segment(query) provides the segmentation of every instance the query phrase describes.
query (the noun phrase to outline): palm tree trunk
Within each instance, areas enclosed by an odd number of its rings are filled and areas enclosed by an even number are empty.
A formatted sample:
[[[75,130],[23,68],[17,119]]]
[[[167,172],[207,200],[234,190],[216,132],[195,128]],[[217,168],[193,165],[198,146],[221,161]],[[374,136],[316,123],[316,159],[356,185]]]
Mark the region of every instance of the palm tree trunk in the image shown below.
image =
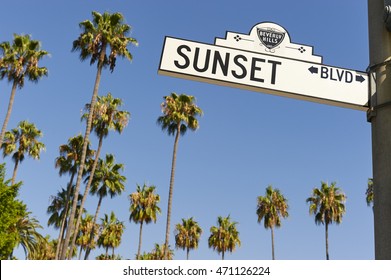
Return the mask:
[[[83,197],[81,203],[81,209],[83,209],[86,198],[88,196],[96,168],[98,164],[102,146],[103,142],[103,136],[100,136],[99,140],[98,147],[95,157],[89,177]],[[76,226],[78,228],[80,224],[81,220],[82,213],[80,212],[77,219]],[[87,246],[86,250],[86,254],[85,258],[87,258],[90,252],[90,250],[88,246]],[[76,237],[74,237],[70,246],[75,247]],[[95,224],[96,219],[93,223]]]
[[[12,179],[11,180],[11,184],[13,185],[15,184],[16,176],[19,164],[19,160],[17,159],[15,162],[13,173]]]
[[[0,147],[1,147],[3,142],[6,131],[7,126],[9,121],[12,110],[13,105],[15,97],[17,86],[17,80],[14,80],[12,87],[11,93],[10,97],[7,111],[5,119],[3,123],[3,124],[0,136]]]
[[[68,224],[68,227],[61,254],[60,259],[66,259],[66,252],[70,242],[71,233],[76,233],[78,229],[78,225],[74,225],[74,220],[76,215],[76,211],[78,200],[78,196],[83,175],[88,145],[90,132],[91,132],[93,113],[93,109],[96,103],[100,82],[103,65],[104,58],[106,51],[106,44],[103,44],[99,59],[93,94],[91,99],[90,108],[85,133],[80,163],[76,184],[75,189],[75,195],[74,197]],[[72,245],[71,250],[73,249],[74,245]],[[81,213],[83,208],[81,206]],[[85,199],[85,197],[82,198]]]
[[[65,228],[66,221],[68,217],[69,205],[71,195],[71,191],[74,178],[75,174],[75,172],[72,172],[69,184],[68,184],[66,201],[65,204],[64,209],[65,207],[65,214],[61,222],[61,226],[57,244],[56,251],[55,259],[59,259],[58,258],[61,252],[60,250],[62,246],[61,246],[63,241]]]
[[[189,256],[190,248],[188,246],[187,251],[187,260],[189,260]]]
[[[180,123],[178,123],[177,130],[174,143],[172,161],[171,173],[170,182],[169,192],[168,203],[167,217],[166,230],[165,242],[164,253],[164,259],[168,260],[168,251],[169,241],[170,227],[171,213],[172,203],[173,193],[175,174],[176,159],[177,153],[177,148],[179,140],[180,132]]]
[[[223,249],[222,254],[222,260],[224,260],[224,255],[225,251]]]
[[[272,225],[271,230],[271,234],[272,250],[272,260],[275,260],[275,256],[274,245],[274,230]]]
[[[141,252],[142,238],[142,232],[143,222],[142,220],[140,224],[139,239],[139,243],[138,247],[137,260],[139,260]]]
[[[101,204],[103,197],[104,196],[99,196],[99,198],[97,206],[96,211],[93,222],[92,227],[89,238],[89,240],[87,243],[86,248],[85,252],[86,250],[85,258],[83,259],[87,260],[91,250],[91,244],[93,240],[94,236],[94,230],[98,215],[98,214],[100,210]]]
[[[329,256],[328,243],[328,224],[326,221],[325,226],[325,236],[326,252],[326,260],[329,260]]]

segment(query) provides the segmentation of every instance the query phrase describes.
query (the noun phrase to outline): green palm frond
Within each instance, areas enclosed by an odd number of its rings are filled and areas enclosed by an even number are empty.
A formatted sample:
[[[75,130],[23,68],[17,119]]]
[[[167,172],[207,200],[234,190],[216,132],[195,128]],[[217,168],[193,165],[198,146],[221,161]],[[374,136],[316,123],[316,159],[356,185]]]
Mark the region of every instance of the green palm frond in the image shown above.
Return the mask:
[[[229,214],[227,217],[218,216],[217,227],[213,225],[210,229],[211,234],[208,240],[208,246],[219,253],[223,253],[227,251],[232,252],[236,249],[237,246],[241,246],[241,242],[239,237],[239,233],[236,226],[239,223],[231,221]]]
[[[98,66],[107,67],[109,66],[111,71],[113,71],[115,67],[117,57],[122,57],[132,61],[132,56],[127,47],[130,44],[137,46],[138,43],[136,39],[128,36],[131,30],[130,26],[124,23],[124,18],[122,14],[116,13],[111,14],[106,12],[103,14],[93,11],[92,14],[92,21],[86,20],[80,23],[79,26],[82,31],[78,38],[73,42],[72,51],[80,51],[80,59],[83,61],[89,59],[91,65],[98,61]],[[109,55],[107,55],[107,51],[109,51]]]
[[[157,214],[161,214],[161,210],[158,204],[160,201],[160,197],[157,193],[156,195],[155,192],[156,187],[152,185],[148,187],[145,183],[143,186],[137,185],[136,192],[132,193],[129,197],[131,202],[130,211],[130,215],[129,220],[138,223],[145,223],[147,224],[153,221],[155,224],[157,219]]]
[[[326,182],[321,182],[321,188],[314,188],[312,192],[312,196],[306,199],[306,203],[310,203],[309,210],[310,214],[315,215],[315,224],[331,224],[334,222],[338,224],[342,222],[342,218],[346,210],[344,204],[346,200],[346,195],[337,187],[335,182],[332,182],[330,186]]]
[[[27,121],[21,121],[16,128],[6,132],[5,135],[4,140],[2,144],[3,154],[4,157],[12,154],[13,162],[22,162],[26,154],[34,159],[39,159],[41,151],[45,151],[45,145],[37,140],[38,138],[43,136],[42,132],[39,130],[37,128],[34,124]]]
[[[7,78],[9,82],[15,82],[21,89],[24,85],[25,76],[32,82],[37,82],[41,77],[49,75],[46,67],[39,67],[38,64],[41,59],[48,55],[47,51],[41,49],[40,42],[31,39],[30,35],[20,35],[14,34],[12,45],[8,42],[4,42],[0,44],[1,61],[0,70],[0,79]]]
[[[203,112],[195,103],[195,97],[193,96],[183,94],[179,95],[173,93],[169,96],[165,96],[164,101],[161,105],[163,115],[157,119],[157,124],[165,131],[170,135],[174,135],[179,128],[181,135],[184,135],[188,129],[195,131],[199,126],[198,120],[195,118],[198,116],[202,116]]]

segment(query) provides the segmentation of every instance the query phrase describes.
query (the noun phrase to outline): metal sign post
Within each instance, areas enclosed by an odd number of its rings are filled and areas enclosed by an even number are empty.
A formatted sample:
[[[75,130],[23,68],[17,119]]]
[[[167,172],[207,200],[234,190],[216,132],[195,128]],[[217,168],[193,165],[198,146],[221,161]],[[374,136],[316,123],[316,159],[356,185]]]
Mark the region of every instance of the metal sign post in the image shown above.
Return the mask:
[[[383,16],[385,9],[385,5],[390,5],[391,1],[377,0],[368,0],[368,16],[369,38],[370,62],[369,70],[371,77],[371,94],[370,108],[368,114],[368,119],[371,123],[372,129],[372,146],[373,168],[374,198],[374,218],[375,240],[375,259],[391,260],[391,63],[391,34],[387,31]]]

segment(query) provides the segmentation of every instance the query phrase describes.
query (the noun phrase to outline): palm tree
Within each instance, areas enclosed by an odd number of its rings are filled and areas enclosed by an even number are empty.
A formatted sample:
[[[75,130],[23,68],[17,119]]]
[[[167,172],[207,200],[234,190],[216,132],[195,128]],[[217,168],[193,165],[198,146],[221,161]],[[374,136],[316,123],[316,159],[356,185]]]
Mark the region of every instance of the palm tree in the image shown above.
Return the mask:
[[[151,252],[147,254],[150,260],[172,260],[174,255],[174,251],[169,246],[166,251],[165,246],[165,244],[160,245],[156,243],[155,242],[154,248]]]
[[[184,250],[186,249],[187,260],[189,260],[189,253],[191,249],[197,249],[198,247],[199,240],[202,233],[202,229],[201,228],[196,221],[193,220],[193,217],[192,217],[188,219],[182,219],[182,224],[177,224],[176,227],[175,232],[175,236],[176,248],[180,248]]]
[[[371,206],[371,204],[373,209],[374,197],[374,192],[373,179],[371,178],[369,178],[366,192],[366,202],[368,206]]]
[[[93,223],[96,224],[97,219],[103,198],[108,195],[112,198],[117,195],[120,195],[125,188],[124,184],[127,178],[119,173],[124,169],[124,164],[116,164],[114,156],[111,154],[107,154],[105,160],[100,159],[98,165],[97,169],[94,175],[92,182],[91,194],[95,195],[96,194],[99,198],[94,218]],[[91,249],[87,244],[85,259],[87,259]],[[90,232],[90,240],[92,241],[94,236],[94,232]]]
[[[170,181],[168,202],[167,221],[166,225],[165,248],[168,248],[169,242],[170,226],[172,202],[173,194],[175,171],[177,151],[179,136],[185,134],[188,128],[194,131],[198,129],[199,125],[196,117],[203,114],[202,110],[194,103],[196,97],[184,94],[178,95],[172,92],[171,95],[164,97],[164,101],[161,105],[163,115],[158,118],[157,122],[161,127],[163,131],[167,131],[168,135],[175,135],[173,151],[171,172]]]
[[[42,137],[42,132],[33,124],[26,121],[21,121],[18,125],[18,127],[6,132],[2,146],[3,150],[3,155],[4,157],[12,154],[12,158],[15,163],[11,182],[14,184],[16,179],[16,176],[19,164],[24,160],[26,154],[34,159],[40,159],[40,152],[45,149],[45,145],[37,140],[40,137]]]
[[[91,242],[90,237],[92,231],[94,235],[98,234],[99,228],[97,224],[94,224],[93,219],[94,217],[91,215],[86,213],[84,218],[82,219],[79,233],[76,240],[76,244],[80,246],[79,256],[79,260],[81,259],[81,255],[83,250],[86,250],[88,245],[91,249],[94,249],[96,245],[96,241],[94,238]]]
[[[50,236],[48,235],[43,238],[44,239],[39,239],[37,246],[37,250],[33,252],[29,253],[28,258],[30,260],[54,260],[55,258],[56,245],[57,246],[56,240],[50,240]]]
[[[222,253],[222,260],[224,260],[224,256],[226,251],[233,252],[236,248],[236,246],[240,246],[241,242],[239,238],[239,233],[236,227],[237,222],[232,222],[229,215],[223,218],[224,217],[218,216],[218,226],[212,226],[210,229],[211,234],[208,241],[209,248],[213,248],[213,250],[216,250],[219,254]]]
[[[272,259],[275,260],[274,241],[274,228],[277,227],[277,228],[281,226],[281,218],[287,218],[289,214],[288,213],[288,206],[287,201],[278,189],[273,189],[271,185],[266,188],[265,196],[259,196],[257,199],[257,206],[256,213],[258,217],[258,223],[261,223],[264,219],[264,226],[266,229],[271,228],[272,253]]]
[[[26,212],[24,216],[20,217],[17,222],[10,230],[17,232],[17,246],[21,245],[25,253],[26,259],[30,255],[36,253],[39,247],[39,243],[43,241],[44,237],[39,233],[38,234],[37,229],[42,228],[37,219],[30,217],[31,212]],[[11,257],[12,259],[12,254]]]
[[[20,35],[14,34],[14,38],[11,45],[9,42],[4,42],[0,44],[0,80],[6,78],[12,84],[12,88],[7,111],[5,119],[1,130],[0,139],[0,147],[1,147],[4,139],[6,130],[11,114],[17,88],[21,89],[24,85],[25,78],[33,82],[38,82],[43,76],[47,76],[48,72],[47,68],[38,66],[39,61],[48,54],[48,52],[40,49],[40,41],[32,40],[29,35]]]
[[[58,257],[59,251],[63,237],[64,231],[67,227],[66,219],[69,213],[68,201],[73,198],[74,194],[74,185],[72,188],[68,188],[69,190],[62,189],[56,196],[51,196],[50,198],[51,202],[47,209],[47,214],[50,214],[47,225],[49,226],[52,225],[57,229],[60,229],[59,235],[56,244],[57,244],[56,248],[55,257]],[[78,200],[79,202],[77,210],[78,213],[80,210],[80,203],[83,197],[79,194]],[[70,197],[68,197],[68,193],[71,193]],[[85,212],[85,209],[82,210]]]
[[[110,219],[106,213],[104,219],[101,219],[102,223],[102,232],[98,240],[98,246],[106,248],[106,252],[105,256],[108,260],[108,252],[109,248],[112,248],[112,255],[111,259],[114,259],[115,254],[114,253],[114,249],[120,245],[124,228],[125,228],[124,223],[118,220],[113,212],[111,212]]]
[[[336,187],[336,183],[332,182],[330,186],[326,182],[321,182],[321,189],[315,188],[313,189],[311,197],[307,198],[306,202],[310,203],[309,210],[310,214],[315,214],[315,223],[319,225],[320,224],[325,224],[325,232],[326,254],[326,259],[329,260],[328,231],[328,226],[334,222],[341,224],[343,215],[345,212],[345,204],[346,198],[345,194],[341,192],[340,188]]]
[[[131,201],[130,210],[130,215],[129,220],[139,224],[140,222],[139,241],[137,256],[137,259],[139,259],[141,251],[142,237],[142,229],[144,223],[148,224],[153,221],[155,224],[157,219],[157,214],[162,212],[158,206],[159,201],[160,203],[160,196],[154,192],[156,188],[154,185],[148,186],[145,183],[142,188],[138,184],[136,191],[129,196]]]
[[[53,225],[55,229],[60,229],[61,227],[64,216],[66,216],[66,207],[65,209],[66,201],[66,197],[67,191],[63,188],[59,192],[58,191],[56,196],[51,196],[50,199],[50,204],[47,209],[47,214],[50,214],[47,225],[49,226]]]
[[[127,48],[128,44],[132,44],[137,45],[137,41],[133,38],[127,36],[131,29],[130,25],[124,24],[124,17],[119,13],[110,14],[106,12],[103,15],[97,12],[92,12],[93,21],[86,20],[78,24],[83,31],[80,35],[73,43],[72,51],[80,51],[80,59],[83,61],[90,58],[90,64],[97,62],[97,70],[93,92],[90,104],[90,108],[94,108],[97,98],[101,75],[103,68],[110,67],[111,72],[114,70],[117,56],[126,58],[132,61],[132,56]],[[81,158],[81,163],[76,182],[76,192],[79,193],[85,161],[86,157],[87,147],[91,130],[93,117],[93,110],[90,110],[87,121]],[[74,226],[73,223],[75,217],[77,201],[73,201],[71,211],[69,222],[70,226],[67,231],[63,247],[66,248],[69,246],[70,237],[72,232],[77,231],[78,223]],[[64,259],[66,250],[62,250],[60,259]],[[109,48],[111,54],[106,55]],[[78,221],[82,218],[77,218]],[[71,244],[72,248],[75,245]]]
[[[59,236],[58,243],[59,244],[56,249],[56,260],[59,257],[63,242],[64,234],[66,227],[67,222],[66,221],[69,215],[70,202],[73,201],[75,187],[74,189],[73,184],[74,177],[77,173],[78,169],[80,165],[80,160],[84,139],[80,133],[79,135],[72,137],[68,139],[68,143],[60,146],[59,149],[60,156],[56,158],[55,163],[55,167],[59,169],[59,175],[70,174],[70,180],[67,186],[66,196],[64,202],[65,202],[64,207],[66,215],[64,215],[61,224]],[[90,145],[88,143],[87,147],[86,160],[87,162],[91,161],[92,156],[94,155],[95,151],[90,149]],[[86,164],[84,170],[83,177],[87,174],[89,164]],[[80,205],[80,202],[77,203]]]

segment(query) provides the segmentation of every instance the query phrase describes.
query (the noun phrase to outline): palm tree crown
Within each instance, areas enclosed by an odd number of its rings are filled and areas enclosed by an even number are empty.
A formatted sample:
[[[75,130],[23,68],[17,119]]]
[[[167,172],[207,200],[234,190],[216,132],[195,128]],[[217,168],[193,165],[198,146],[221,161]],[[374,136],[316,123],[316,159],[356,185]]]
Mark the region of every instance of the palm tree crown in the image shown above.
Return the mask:
[[[123,130],[127,125],[130,117],[130,112],[118,110],[123,104],[122,99],[118,98],[114,98],[110,92],[105,96],[98,96],[97,101],[94,107],[93,114],[93,121],[92,125],[93,129],[98,137],[103,138],[107,137],[109,130],[113,130],[121,134]],[[82,117],[82,119],[88,119],[88,113],[85,113]],[[86,111],[89,112],[90,110],[90,104],[86,104]]]
[[[36,40],[31,39],[30,35],[20,35],[14,34],[12,45],[8,42],[4,42],[0,44],[1,61],[2,61],[0,68],[0,79],[7,78],[9,82],[15,82],[19,88],[23,88],[26,76],[31,81],[36,82],[43,76],[48,76],[48,71],[46,67],[38,67],[38,63],[44,56],[48,55],[48,52],[40,49],[40,42]]]
[[[342,222],[342,218],[345,212],[345,207],[344,203],[346,199],[345,194],[341,192],[340,188],[336,187],[336,183],[332,182],[330,186],[325,182],[321,182],[321,188],[314,188],[311,197],[307,198],[307,203],[310,203],[310,214],[315,214],[315,224],[331,224],[334,222],[338,224]]]
[[[88,247],[87,246],[92,249],[96,247],[96,239],[94,239],[90,240],[90,236],[92,231],[96,236],[98,234],[99,226],[93,222],[93,216],[87,213],[86,212],[85,217],[82,218],[80,229],[76,240],[76,244],[80,246],[79,256],[79,260],[81,257],[82,251],[86,249]]]
[[[213,250],[216,250],[219,254],[222,253],[222,260],[224,260],[224,255],[226,251],[233,252],[236,248],[236,246],[240,246],[241,242],[239,238],[239,233],[236,227],[237,222],[232,222],[229,215],[224,218],[220,216],[218,217],[217,226],[212,226],[210,229],[211,234],[208,241],[209,248],[213,248]]]
[[[100,197],[105,197],[110,194],[110,198],[122,193],[125,188],[124,184],[127,178],[120,173],[124,168],[124,164],[115,163],[115,157],[111,154],[107,154],[104,160],[100,159],[99,162],[98,167],[94,175],[92,182],[91,194],[96,194]]]
[[[184,135],[188,128],[194,131],[198,129],[199,125],[198,121],[196,117],[203,114],[202,110],[196,105],[194,104],[195,100],[195,96],[186,95],[184,94],[178,95],[175,93],[171,93],[171,96],[164,96],[164,101],[161,105],[163,115],[158,118],[157,122],[161,127],[163,131],[167,131],[168,135],[175,135],[177,131],[182,135]]]
[[[55,163],[55,168],[59,168],[59,175],[61,176],[68,173],[72,176],[72,175],[76,174],[80,165],[80,159],[84,140],[83,136],[80,134],[73,137],[69,138],[67,144],[60,145],[59,150],[60,156],[56,158]],[[87,148],[87,154],[86,158],[89,160],[95,153],[95,151],[90,149],[90,145],[88,143]],[[87,169],[85,169],[84,174],[86,173]],[[70,184],[72,185],[72,181]]]
[[[93,21],[87,20],[80,23],[79,26],[82,31],[78,39],[74,41],[72,51],[80,51],[80,59],[83,61],[90,58],[90,63],[91,65],[98,61],[98,67],[105,67],[109,66],[111,71],[114,71],[117,56],[124,57],[132,61],[132,55],[127,48],[128,44],[138,45],[137,40],[131,37],[127,37],[131,30],[130,26],[124,23],[124,16],[120,13],[115,13],[111,14],[106,12],[102,14],[95,11],[92,13]],[[108,56],[106,50],[109,46],[111,50]]]
[[[192,217],[188,219],[182,219],[182,224],[177,224],[175,230],[175,236],[176,248],[180,248],[184,250],[186,249],[187,255],[187,259],[189,259],[189,251],[192,249],[197,249],[198,247],[200,237],[202,233],[202,230],[197,221],[193,220],[193,217]]]
[[[16,178],[16,174],[18,166],[24,159],[26,153],[34,159],[40,159],[40,152],[45,149],[45,145],[37,140],[37,139],[43,135],[41,131],[37,129],[37,128],[34,124],[27,121],[21,121],[18,125],[18,127],[6,132],[2,146],[3,150],[3,157],[7,156],[13,153],[12,158],[15,164],[14,171],[12,179],[12,184],[14,184]]]
[[[102,232],[97,242],[99,247],[103,246],[106,250],[106,260],[108,257],[108,249],[112,247],[112,259],[114,259],[114,249],[120,245],[124,228],[125,230],[124,222],[118,220],[113,211],[112,211],[109,217],[106,213],[104,218],[100,220],[102,221],[102,225],[101,223]]]

